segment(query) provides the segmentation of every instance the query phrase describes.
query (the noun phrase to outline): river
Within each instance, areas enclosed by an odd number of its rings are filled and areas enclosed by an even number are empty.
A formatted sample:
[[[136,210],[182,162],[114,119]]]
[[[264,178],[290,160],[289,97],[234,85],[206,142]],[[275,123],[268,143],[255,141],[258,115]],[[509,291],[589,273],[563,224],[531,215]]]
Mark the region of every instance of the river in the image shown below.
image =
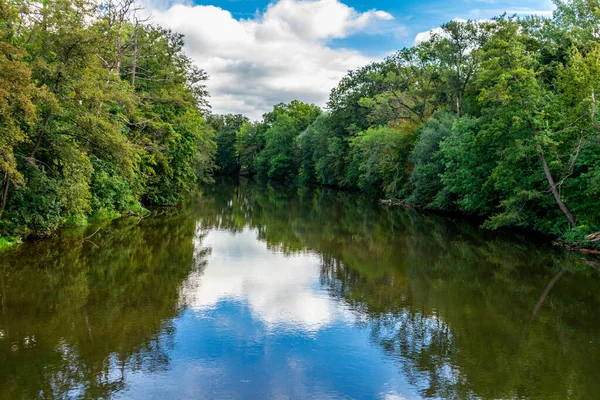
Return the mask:
[[[149,218],[126,218],[81,229],[64,230],[54,238],[27,243],[0,253],[0,399],[68,398],[101,399],[418,399],[422,398],[485,399],[597,399],[600,392],[600,271],[596,262],[529,239],[521,234],[485,232],[472,223],[385,206],[353,194],[322,188],[299,188],[243,182],[239,184],[221,182],[204,188],[181,207],[153,209]]]

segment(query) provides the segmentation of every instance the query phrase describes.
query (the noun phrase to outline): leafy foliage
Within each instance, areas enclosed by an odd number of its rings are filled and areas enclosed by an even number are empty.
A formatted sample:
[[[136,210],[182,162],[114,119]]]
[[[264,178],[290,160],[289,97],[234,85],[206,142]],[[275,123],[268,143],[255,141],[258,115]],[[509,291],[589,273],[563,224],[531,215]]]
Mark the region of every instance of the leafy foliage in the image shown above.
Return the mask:
[[[84,223],[89,216],[108,216],[140,211],[141,203],[174,204],[198,181],[208,181],[212,175],[215,146],[210,127],[204,121],[207,94],[204,83],[208,76],[183,54],[183,37],[170,31],[142,23],[129,17],[136,6],[131,2],[114,3],[110,1],[100,4],[83,0],[50,0],[39,4],[26,2],[7,2],[0,3],[0,110],[0,235],[48,234],[67,223]]]

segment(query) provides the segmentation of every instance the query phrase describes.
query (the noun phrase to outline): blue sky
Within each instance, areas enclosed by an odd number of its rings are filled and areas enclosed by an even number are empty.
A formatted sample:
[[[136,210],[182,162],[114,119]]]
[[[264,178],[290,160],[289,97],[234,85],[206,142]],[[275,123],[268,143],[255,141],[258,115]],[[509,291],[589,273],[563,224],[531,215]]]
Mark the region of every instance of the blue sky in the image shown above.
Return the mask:
[[[406,28],[406,36],[386,35],[372,35],[359,33],[348,38],[339,40],[334,40],[329,44],[333,47],[348,47],[353,48],[376,55],[382,52],[392,51],[402,47],[412,45],[416,34],[438,26],[452,19],[479,19],[490,18],[505,12],[525,15],[533,13],[537,14],[548,15],[554,7],[551,0],[502,1],[498,0],[452,0],[444,1],[436,0],[416,1],[412,0],[402,1],[375,0],[371,1],[357,0],[349,0],[344,3],[360,12],[376,9],[388,12],[395,18],[395,22]],[[240,19],[251,18],[265,9],[271,2],[267,0],[217,0],[207,2],[195,1],[196,4],[213,5],[230,11],[235,18]]]
[[[200,67],[205,69],[210,75],[209,87],[213,111],[217,113],[242,113],[256,119],[278,102],[296,99],[323,106],[330,91],[347,71],[381,59],[396,50],[413,44],[417,35],[453,19],[486,19],[504,13],[524,15],[533,14],[549,16],[554,7],[551,0],[524,0],[520,1],[478,0],[375,1],[353,0],[216,0],[204,2],[184,0],[146,0],[155,22],[185,34],[186,40],[186,51]]]

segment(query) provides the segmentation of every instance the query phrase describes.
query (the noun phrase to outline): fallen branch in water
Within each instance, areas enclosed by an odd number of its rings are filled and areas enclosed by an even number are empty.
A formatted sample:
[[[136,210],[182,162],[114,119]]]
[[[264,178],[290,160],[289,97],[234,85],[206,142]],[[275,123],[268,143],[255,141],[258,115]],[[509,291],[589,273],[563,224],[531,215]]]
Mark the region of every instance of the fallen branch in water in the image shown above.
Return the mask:
[[[84,240],[84,242],[88,242],[92,244],[95,248],[99,248],[99,246],[95,243],[93,241],[89,240],[85,239],[87,240]]]
[[[584,249],[580,249],[580,252],[584,254],[595,255],[600,255],[600,250],[587,249],[583,248]]]
[[[83,240],[85,241],[88,240],[96,234],[101,228],[98,228],[94,233],[87,237],[86,236]]]
[[[87,237],[83,238],[83,242],[88,242],[92,244],[95,248],[99,248],[99,246],[90,240],[88,240],[94,236],[94,235],[98,233],[101,228],[98,228],[94,233]]]
[[[600,271],[600,264],[597,263],[593,261],[588,260],[584,260],[584,261],[587,265]]]
[[[137,225],[144,219],[150,216],[152,213],[153,212],[149,211],[148,212],[144,217],[143,213],[136,224]]]
[[[596,232],[596,233],[586,236],[586,239],[591,241],[592,242],[596,242],[600,241],[600,232]]]
[[[391,199],[380,199],[380,204],[395,206],[401,206],[413,209],[417,208],[406,200],[399,199],[393,198]]]

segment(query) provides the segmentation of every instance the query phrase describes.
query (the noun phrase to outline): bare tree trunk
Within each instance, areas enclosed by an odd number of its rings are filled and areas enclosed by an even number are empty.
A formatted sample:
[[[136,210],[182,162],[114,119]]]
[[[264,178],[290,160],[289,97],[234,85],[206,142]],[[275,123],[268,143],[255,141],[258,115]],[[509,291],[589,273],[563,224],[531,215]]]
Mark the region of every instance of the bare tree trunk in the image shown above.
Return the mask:
[[[1,201],[0,206],[0,217],[1,217],[5,209],[7,201],[9,186],[10,188],[10,181],[8,171],[6,171],[4,177],[2,189]]]
[[[115,72],[117,76],[120,76],[121,58],[122,51],[121,47],[121,43],[122,29],[123,22],[122,17],[119,22],[118,34],[117,37],[116,42],[116,46],[117,56],[115,64]]]
[[[575,219],[560,197],[554,180],[552,176],[542,151],[541,146],[537,143],[537,148],[538,154],[542,163],[543,169],[546,177],[549,183],[551,191],[554,197],[557,204],[568,220],[571,226],[572,227],[576,226],[576,221]]]
[[[138,41],[137,32],[138,25],[136,20],[134,31],[133,54],[132,57],[132,66],[130,82],[131,86],[134,87],[135,85],[137,62]]]
[[[31,161],[30,161],[34,166],[35,164],[35,156],[40,146],[42,140],[45,135],[47,128],[48,125],[52,116],[52,111],[50,111],[47,116],[44,122],[44,124],[39,134],[33,149],[29,157]]]
[[[543,304],[552,289],[557,282],[567,271],[563,269],[556,274],[549,283],[542,294],[532,313],[531,322],[534,320],[539,310]]]
[[[596,119],[596,115],[595,117],[596,111],[596,102],[594,90],[592,90],[591,98],[592,102],[592,106],[591,117],[593,123],[599,134],[600,132],[600,125]]]

